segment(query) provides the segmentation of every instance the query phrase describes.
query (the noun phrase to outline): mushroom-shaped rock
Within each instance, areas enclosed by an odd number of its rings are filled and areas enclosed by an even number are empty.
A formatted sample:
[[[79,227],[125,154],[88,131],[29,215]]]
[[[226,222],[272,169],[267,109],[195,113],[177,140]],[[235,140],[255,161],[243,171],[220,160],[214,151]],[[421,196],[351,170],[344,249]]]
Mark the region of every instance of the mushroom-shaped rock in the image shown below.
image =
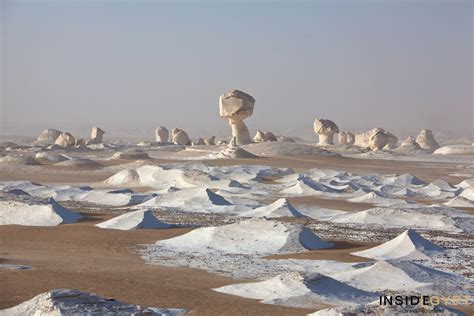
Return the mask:
[[[168,129],[162,126],[158,126],[155,131],[155,136],[156,142],[165,143],[167,143],[169,139],[169,133]]]
[[[233,90],[220,96],[219,105],[220,116],[227,120],[232,130],[232,137],[236,137],[236,141],[238,145],[244,145],[252,142],[249,131],[243,120],[252,115],[255,103],[255,99],[248,94],[239,90]]]
[[[205,138],[204,141],[205,145],[215,145],[215,136],[210,136],[212,137]]]
[[[41,142],[46,143],[53,144],[56,140],[61,134],[61,131],[55,129],[49,128],[47,129],[46,129],[38,136],[37,141],[37,142]]]
[[[101,128],[97,127],[93,127],[91,131],[91,137],[89,141],[87,143],[88,145],[95,144],[99,144],[103,142],[103,135],[106,133]]]
[[[181,145],[190,145],[191,143],[191,141],[188,135],[185,131],[178,128],[174,128],[172,131],[172,140],[174,144]]]
[[[319,137],[319,145],[333,145],[333,137],[335,133],[339,133],[339,129],[337,125],[332,121],[327,119],[319,119],[319,118],[314,121],[314,131]]]
[[[432,131],[427,129],[422,129],[416,138],[416,142],[419,144],[422,149],[425,149],[433,152],[434,151],[439,148],[440,148],[440,146],[433,136],[433,132]]]
[[[76,141],[75,140],[75,139],[71,134],[67,132],[62,132],[59,137],[56,139],[55,144],[56,145],[63,147],[74,146]]]

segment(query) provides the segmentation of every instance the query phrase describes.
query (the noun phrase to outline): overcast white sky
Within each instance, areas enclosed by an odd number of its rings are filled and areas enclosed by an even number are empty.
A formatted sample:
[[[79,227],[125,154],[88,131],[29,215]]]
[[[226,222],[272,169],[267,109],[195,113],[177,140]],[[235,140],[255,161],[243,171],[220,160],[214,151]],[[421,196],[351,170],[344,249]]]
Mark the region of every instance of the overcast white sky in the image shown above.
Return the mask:
[[[214,2],[114,1],[23,1],[1,0],[1,75],[0,134],[38,135],[46,126],[68,131],[84,136],[94,124],[108,131],[107,136],[152,136],[156,125],[185,128],[192,137],[230,134],[226,122],[218,116],[218,96],[226,91],[237,87],[256,98],[255,114],[246,121],[253,135],[258,128],[279,133],[311,137],[313,120],[318,117],[333,119],[342,130],[360,131],[374,127],[383,127],[403,138],[425,127],[452,137],[473,135],[474,114],[473,93],[473,1],[421,1],[254,1]]]

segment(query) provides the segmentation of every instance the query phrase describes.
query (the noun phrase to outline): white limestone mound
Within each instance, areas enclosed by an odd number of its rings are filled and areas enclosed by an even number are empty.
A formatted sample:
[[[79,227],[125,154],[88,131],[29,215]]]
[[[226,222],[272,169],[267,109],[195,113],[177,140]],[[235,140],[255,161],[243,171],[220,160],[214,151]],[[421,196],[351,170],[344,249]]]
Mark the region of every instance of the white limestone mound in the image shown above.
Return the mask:
[[[447,146],[441,147],[434,151],[433,154],[448,155],[474,155],[474,146],[472,145],[451,145]]]
[[[105,133],[105,131],[98,127],[93,127],[91,131],[91,136],[89,141],[87,141],[87,143],[82,145],[86,145],[99,144],[103,142],[103,136]]]
[[[233,137],[232,140],[226,148],[220,152],[216,154],[209,154],[208,158],[213,159],[228,159],[232,158],[237,159],[241,158],[243,159],[254,158],[258,158],[258,156],[247,151],[236,145],[236,139],[237,138]]]
[[[383,149],[386,150],[392,150],[396,148],[398,143],[398,138],[392,134],[388,131],[385,131],[385,135],[388,137],[388,141],[386,145],[385,145]]]
[[[464,196],[458,196],[452,199],[442,204],[452,207],[461,207],[474,208],[474,201],[463,197]]]
[[[318,274],[316,276],[305,278],[296,272],[291,272],[278,275],[274,277],[264,281],[229,285],[214,289],[215,291],[247,298],[261,300],[262,303],[288,306],[309,307],[318,306],[319,304],[342,305],[367,303],[376,298],[374,293],[363,291],[350,286],[326,276]]]
[[[13,201],[0,201],[0,225],[11,225],[34,226],[56,226],[60,224],[67,224],[75,222],[82,217],[79,213],[74,212],[58,204],[53,198],[48,201],[37,201],[33,200]]]
[[[338,193],[338,190],[330,187],[315,180],[308,176],[297,176],[296,180],[287,182],[287,187],[278,192],[281,194],[290,195],[309,195],[307,196],[316,195],[330,195],[334,193]]]
[[[472,179],[467,179],[462,181],[455,186],[460,188],[464,189],[468,189],[469,188],[474,189],[474,178],[470,178]],[[474,196],[474,190],[473,192],[473,198]]]
[[[474,186],[470,187],[465,187],[461,193],[460,192],[460,196],[464,198],[469,200],[474,201]]]
[[[253,139],[255,143],[256,142],[261,142],[274,141],[278,141],[277,137],[271,132],[264,132],[260,130],[257,130],[257,132]]]
[[[291,217],[306,217],[301,213],[285,198],[281,198],[272,203],[268,205],[262,206],[255,209],[240,213],[240,216],[245,217],[259,218],[263,217],[268,218]]]
[[[373,191],[363,195],[348,199],[349,202],[362,203],[368,203],[376,205],[391,205],[403,203],[405,201],[398,199],[393,199],[384,197],[377,193]]]
[[[207,188],[189,188],[172,192],[163,195],[159,195],[137,206],[140,207],[164,207],[173,209],[177,209],[181,211],[202,213],[225,212],[230,212],[233,208],[233,204],[220,195],[213,192]]]
[[[141,150],[135,149],[133,150],[129,150],[120,152],[116,152],[116,153],[112,155],[111,159],[115,159],[134,160],[141,160],[150,159],[150,156],[145,152]]]
[[[0,315],[4,316],[11,315],[34,316],[61,315],[67,316],[76,315],[150,315],[173,316],[184,315],[187,311],[184,309],[168,309],[149,307],[124,303],[115,300],[111,298],[102,298],[96,295],[76,290],[66,289],[55,289],[38,295],[31,299],[11,308],[0,310]]]
[[[341,156],[337,154],[317,146],[312,146],[294,142],[263,142],[259,143],[255,143],[242,146],[242,148],[251,153],[258,156],[264,157],[268,157],[301,156]]]
[[[416,143],[418,143],[421,148],[429,151],[432,152],[440,148],[440,146],[433,136],[433,132],[431,130],[427,129],[422,129],[416,138]]]
[[[355,140],[354,145],[365,148],[368,148],[374,151],[378,151],[383,149],[386,145],[390,143],[394,144],[398,139],[395,142],[393,135],[387,131],[381,128],[374,128],[366,132],[360,133],[355,135]]]
[[[177,145],[191,145],[191,141],[189,136],[188,135],[184,130],[177,128],[173,128],[172,131],[172,142]]]
[[[158,126],[155,130],[155,138],[156,142],[165,143],[167,143],[169,140],[169,132],[167,128],[162,126]]]
[[[71,133],[66,132],[62,132],[55,141],[54,144],[59,146],[62,147],[67,147],[74,146],[76,141],[75,140]]]
[[[172,225],[161,221],[154,216],[153,211],[149,210],[139,210],[135,211],[129,212],[106,221],[95,225],[100,228],[109,229],[129,230],[140,229],[161,229],[170,228]]]
[[[346,131],[340,131],[338,134],[338,144],[341,146],[348,146],[353,145],[355,140],[355,136],[353,133]]]
[[[252,143],[249,131],[247,127],[244,123],[244,119],[252,115],[254,110],[255,100],[252,96],[239,90],[232,90],[221,95],[219,99],[219,110],[220,116],[228,121],[228,123],[232,130],[232,137],[236,137],[236,144],[240,146]]]
[[[328,119],[323,119],[317,118],[314,122],[313,126],[314,130],[314,132],[318,135],[319,139],[319,140],[318,144],[323,146],[328,145],[332,145],[334,144],[333,140],[334,134],[339,133],[339,129],[337,125],[332,121]]]
[[[424,197],[432,199],[441,199],[452,198],[456,196],[461,190],[461,189],[452,186],[447,182],[443,180],[436,180],[425,186],[418,188],[413,188],[409,189],[414,193],[415,196]]]
[[[58,130],[50,128],[46,129],[38,136],[38,137],[36,141],[40,143],[50,144],[54,144],[56,140],[61,134],[62,132]]]
[[[64,155],[59,154],[59,155],[50,154],[46,152],[40,152],[36,154],[35,158],[39,159],[43,159],[54,163],[59,162],[65,161],[70,159],[70,158]]]
[[[24,165],[38,165],[42,164],[33,157],[28,155],[22,155],[20,156],[10,156],[0,157],[0,163],[10,163]]]
[[[376,247],[361,251],[352,253],[352,255],[380,260],[402,259],[417,260],[422,260],[429,259],[430,256],[444,251],[444,249],[436,245],[425,239],[413,230],[409,229],[404,232],[395,238]]]
[[[379,261],[369,266],[328,275],[337,280],[348,284],[354,287],[362,290],[375,292],[380,291],[402,291],[411,292],[421,287],[429,286],[432,283],[427,283],[417,282],[401,269],[385,261]]]
[[[96,161],[86,158],[70,158],[72,159],[65,160],[54,164],[54,166],[72,168],[76,168],[91,169],[104,167],[101,164]]]
[[[109,184],[115,186],[124,185],[137,186],[141,184],[140,179],[140,177],[137,171],[133,169],[124,169],[113,175],[105,180],[104,181],[105,184]]]
[[[232,224],[212,227],[199,228],[181,236],[165,240],[159,241],[155,244],[177,251],[197,253],[213,253],[217,252],[231,254],[266,255],[281,253],[285,253],[300,252],[309,249],[326,249],[334,245],[321,239],[310,230],[300,225],[297,225],[261,219],[251,219]]]
[[[395,149],[396,154],[397,153],[404,154],[426,154],[431,152],[420,147],[420,146],[415,140],[414,136],[410,136],[402,142],[399,147]]]
[[[362,211],[349,213],[336,216],[329,219],[332,222],[346,224],[372,225],[379,226],[386,228],[411,228],[437,230],[456,232],[470,232],[474,229],[470,227],[474,222],[474,217],[451,208],[437,205],[432,206],[408,205],[392,205],[388,207],[378,207]]]

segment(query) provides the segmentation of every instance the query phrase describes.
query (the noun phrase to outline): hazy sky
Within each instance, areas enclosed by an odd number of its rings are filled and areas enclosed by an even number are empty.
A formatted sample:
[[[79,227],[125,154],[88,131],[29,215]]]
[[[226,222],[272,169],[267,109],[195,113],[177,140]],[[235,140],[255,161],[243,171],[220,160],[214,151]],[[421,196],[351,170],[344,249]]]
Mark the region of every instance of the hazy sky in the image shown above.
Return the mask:
[[[374,127],[383,127],[403,138],[425,127],[448,135],[473,136],[474,120],[473,85],[473,0],[420,1],[227,1],[173,1],[23,1],[1,0],[1,62],[2,86],[0,133],[38,135],[45,127],[54,127],[84,136],[94,124],[101,127],[111,136],[131,135],[152,137],[156,125],[185,128],[192,137],[230,134],[227,123],[218,116],[218,96],[227,90],[240,89],[256,97],[254,115],[246,121],[252,133],[259,129],[294,135],[312,136],[312,124],[316,117],[333,119],[342,130],[360,131]]]

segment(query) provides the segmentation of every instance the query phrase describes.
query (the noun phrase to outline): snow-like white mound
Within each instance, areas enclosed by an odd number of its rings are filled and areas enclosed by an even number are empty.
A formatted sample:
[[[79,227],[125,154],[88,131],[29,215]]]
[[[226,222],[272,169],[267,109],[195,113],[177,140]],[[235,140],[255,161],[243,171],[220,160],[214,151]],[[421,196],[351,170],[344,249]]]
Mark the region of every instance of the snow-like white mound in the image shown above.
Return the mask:
[[[60,162],[65,161],[70,159],[70,158],[64,155],[58,154],[60,155],[56,155],[50,154],[46,152],[40,152],[36,154],[35,158],[44,159],[48,161],[55,162]]]
[[[379,260],[387,260],[404,258],[405,259],[427,259],[432,255],[444,251],[444,249],[434,244],[420,236],[419,234],[414,231],[409,229],[402,233],[402,234],[391,240],[378,246],[363,251],[351,253],[354,255]]]
[[[464,196],[458,196],[454,198],[443,204],[452,207],[467,207],[474,208],[474,201],[463,197]]]
[[[402,291],[410,292],[418,288],[429,285],[431,283],[423,283],[415,281],[401,269],[385,261],[380,261],[370,266],[339,273],[331,274],[330,277],[342,282],[346,283],[356,288],[368,291]]]
[[[373,191],[368,193],[361,196],[356,197],[348,199],[349,202],[362,203],[369,203],[377,205],[391,205],[403,203],[405,201],[398,199],[393,199],[384,197],[377,193]]]
[[[292,182],[288,182],[289,186],[279,192],[280,194],[293,195],[329,195],[332,193],[336,193],[339,191],[335,189],[316,181],[310,177],[306,176],[300,176],[297,180]]]
[[[470,145],[448,145],[450,146],[445,146],[437,149],[433,154],[450,155],[455,155],[453,154],[462,155],[470,155],[474,154],[474,146]]]
[[[104,183],[112,185],[140,185],[140,177],[137,171],[132,169],[124,169],[126,170],[122,170],[108,178],[109,179],[104,180]]]
[[[258,158],[258,156],[247,151],[239,147],[235,147],[231,148],[232,147],[228,147],[216,154],[213,153],[208,156],[211,159],[222,159],[233,158],[237,159],[242,158]]]
[[[286,198],[282,198],[268,205],[262,206],[255,209],[244,212],[239,215],[245,217],[251,217],[255,218],[264,217],[268,218],[289,217],[304,217],[304,215],[299,212]]]
[[[461,192],[460,196],[464,198],[469,200],[474,201],[474,187],[466,187],[468,188],[463,188],[465,189]]]
[[[331,247],[332,244],[321,239],[310,230],[302,226],[260,219],[253,219],[222,226],[199,228],[181,236],[166,240],[158,241],[156,244],[164,247],[186,252],[205,253],[219,252],[224,253],[237,254],[270,255],[268,254],[299,252],[309,249],[322,249]]]
[[[173,225],[163,222],[156,218],[151,210],[138,210],[136,211],[130,212],[113,218],[101,223],[95,225],[98,227],[108,229],[130,230],[137,229],[160,229],[169,228]]]
[[[298,143],[286,142],[280,142],[266,142],[254,143],[247,145],[242,146],[242,148],[251,153],[258,156],[265,156],[269,157],[278,156],[301,156],[305,155],[328,156],[340,156],[337,154],[329,151],[315,146],[306,145]]]
[[[379,207],[357,212],[349,212],[345,214],[338,215],[328,219],[330,221],[335,223],[348,224],[375,225],[390,228],[413,228],[439,230],[451,231],[456,232],[463,231],[470,232],[474,228],[470,227],[474,222],[474,217],[456,210],[447,206],[441,206],[437,205],[431,206],[422,206],[414,204],[412,205],[408,204],[399,206],[395,205],[388,207]]]
[[[51,198],[48,202],[42,201],[0,201],[0,225],[12,225],[35,226],[56,226],[60,224],[66,224],[75,222],[82,217],[80,214],[63,207]]]
[[[121,152],[117,152],[109,159],[115,159],[134,160],[139,160],[150,159],[149,155],[145,152],[140,150],[129,150],[127,151]]]
[[[55,289],[50,291],[40,294],[31,299],[11,308],[0,310],[0,314],[5,316],[10,315],[38,316],[55,315],[160,315],[164,316],[185,315],[186,309],[167,309],[148,307],[123,303],[110,298],[102,298],[96,295],[76,290],[64,289]]]
[[[164,207],[176,209],[189,212],[210,213],[217,211],[231,210],[234,206],[223,197],[213,192],[207,188],[189,188],[162,195],[157,196],[137,206],[140,207]]]
[[[474,178],[470,178],[472,179],[468,179],[464,180],[455,186],[463,189],[472,188],[474,189]],[[474,194],[473,195],[474,197]]]
[[[296,272],[282,274],[264,281],[230,285],[218,288],[213,290],[223,293],[230,294],[246,298],[261,300],[263,303],[280,305],[306,307],[316,306],[319,304],[324,304],[339,305],[368,303],[376,298],[375,294],[358,289],[323,275],[317,275],[310,278],[304,278]]]

